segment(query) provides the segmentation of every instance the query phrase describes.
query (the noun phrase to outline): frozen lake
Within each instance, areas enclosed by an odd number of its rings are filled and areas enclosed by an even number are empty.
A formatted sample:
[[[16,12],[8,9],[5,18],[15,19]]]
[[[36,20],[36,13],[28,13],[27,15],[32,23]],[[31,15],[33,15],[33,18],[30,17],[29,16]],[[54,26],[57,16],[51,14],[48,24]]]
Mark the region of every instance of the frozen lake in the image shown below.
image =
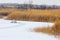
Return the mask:
[[[57,39],[53,36],[42,33],[31,32],[30,29],[33,29],[37,27],[48,27],[48,26],[50,27],[55,24],[53,23],[41,22],[36,22],[24,21],[17,21],[17,23],[11,23],[11,20],[6,20],[0,19],[0,40],[55,40]]]

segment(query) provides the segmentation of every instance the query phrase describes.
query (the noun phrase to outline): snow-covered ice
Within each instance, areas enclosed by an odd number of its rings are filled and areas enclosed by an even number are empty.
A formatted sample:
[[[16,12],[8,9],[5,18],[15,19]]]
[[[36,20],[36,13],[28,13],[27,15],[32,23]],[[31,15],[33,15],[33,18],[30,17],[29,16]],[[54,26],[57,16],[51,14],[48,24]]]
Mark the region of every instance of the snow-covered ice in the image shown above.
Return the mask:
[[[37,27],[48,27],[48,26],[50,27],[55,24],[53,23],[41,22],[35,22],[23,21],[17,21],[17,23],[11,23],[10,24],[11,20],[8,20],[0,19],[0,40],[58,40],[53,36],[42,33],[31,32],[30,29],[33,29]]]

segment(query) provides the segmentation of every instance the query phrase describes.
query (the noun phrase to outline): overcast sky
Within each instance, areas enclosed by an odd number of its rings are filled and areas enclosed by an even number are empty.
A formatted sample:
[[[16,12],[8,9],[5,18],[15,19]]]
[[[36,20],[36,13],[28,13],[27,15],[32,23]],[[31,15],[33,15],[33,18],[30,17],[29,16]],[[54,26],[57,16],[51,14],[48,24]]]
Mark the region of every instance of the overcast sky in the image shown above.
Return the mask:
[[[40,4],[38,5],[43,4],[54,5],[60,5],[60,0],[31,0],[34,2],[31,4]],[[20,4],[25,2],[26,3],[30,2],[27,0],[0,0],[0,3],[20,3]]]

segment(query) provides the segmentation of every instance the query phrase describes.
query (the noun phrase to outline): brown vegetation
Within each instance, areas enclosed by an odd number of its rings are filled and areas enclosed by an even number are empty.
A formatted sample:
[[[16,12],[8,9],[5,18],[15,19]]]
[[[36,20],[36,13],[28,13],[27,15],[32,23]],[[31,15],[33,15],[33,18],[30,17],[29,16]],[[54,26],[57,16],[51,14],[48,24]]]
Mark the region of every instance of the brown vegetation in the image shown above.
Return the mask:
[[[18,11],[17,9],[11,9],[7,8],[9,9],[0,9],[0,18],[2,18],[6,16],[7,16],[13,12]]]
[[[15,9],[11,9],[7,8],[9,9],[0,9],[0,16],[8,16],[7,20],[8,19],[12,19],[21,20],[33,21],[37,21],[48,22],[53,22],[57,20],[58,18],[60,21],[60,9],[48,10],[32,10],[34,9],[28,10],[21,10]]]
[[[52,27],[44,28],[35,28],[34,31],[37,32],[41,32],[46,33],[52,35],[60,35],[60,21],[58,20],[54,23],[56,24]]]
[[[33,10],[24,10],[22,11],[20,10],[12,12],[13,13],[9,15],[7,19],[12,19],[21,20],[34,21],[39,21],[48,22],[52,22],[57,20],[58,18],[60,21],[60,10],[55,9],[57,10],[35,10],[31,9]]]
[[[41,32],[46,33],[50,35],[54,35],[55,34],[55,30],[54,32],[53,28],[49,27],[47,28],[35,28],[34,31],[37,32]]]

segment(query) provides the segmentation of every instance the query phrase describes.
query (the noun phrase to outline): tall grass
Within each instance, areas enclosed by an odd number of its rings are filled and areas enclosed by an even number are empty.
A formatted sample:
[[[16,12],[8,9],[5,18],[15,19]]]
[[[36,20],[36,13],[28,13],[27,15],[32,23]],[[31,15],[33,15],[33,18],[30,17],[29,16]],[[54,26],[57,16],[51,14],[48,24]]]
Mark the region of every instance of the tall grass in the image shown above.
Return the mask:
[[[57,20],[55,23],[54,30],[58,36],[59,34],[60,36],[60,20]]]
[[[34,21],[38,21],[49,22],[53,22],[58,19],[60,20],[60,10],[56,10],[58,9],[54,10],[26,10],[20,11],[22,10],[12,12],[8,17],[7,19],[12,19],[21,20]]]
[[[35,28],[34,31],[37,32],[41,32],[51,35],[59,36],[60,34],[60,20],[56,20],[58,21],[55,21],[55,25],[54,25],[51,27],[44,28],[46,27],[42,28]]]

